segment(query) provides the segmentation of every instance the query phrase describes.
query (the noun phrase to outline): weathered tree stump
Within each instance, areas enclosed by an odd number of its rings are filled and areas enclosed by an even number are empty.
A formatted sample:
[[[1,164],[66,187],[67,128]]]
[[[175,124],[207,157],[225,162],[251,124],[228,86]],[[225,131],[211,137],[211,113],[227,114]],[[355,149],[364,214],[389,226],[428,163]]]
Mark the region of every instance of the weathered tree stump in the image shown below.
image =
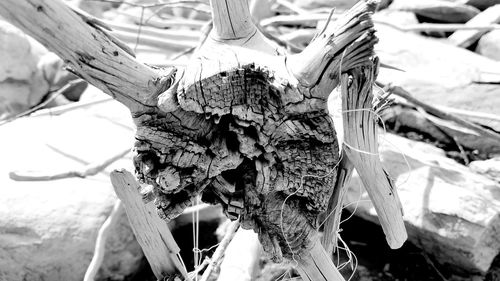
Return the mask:
[[[208,38],[185,69],[156,70],[136,62],[118,41],[108,34],[101,22],[79,12],[75,13],[56,2],[41,0],[22,1],[8,0],[0,4],[0,13],[57,52],[82,76],[129,107],[137,127],[134,162],[139,180],[153,186],[152,193],[160,217],[166,220],[176,217],[200,195],[205,202],[222,204],[228,217],[240,220],[242,227],[258,233],[261,244],[274,261],[292,260],[296,262],[304,280],[343,280],[318,238],[319,215],[326,211],[337,177],[341,139],[337,138],[336,130],[327,110],[327,100],[333,89],[342,94],[364,93],[344,108],[347,113],[372,103],[371,88],[379,66],[372,50],[376,42],[371,15],[378,3],[374,0],[362,0],[341,18],[325,27],[302,53],[288,55],[268,41],[253,24],[246,0],[211,0],[214,27]],[[343,146],[355,167],[372,170],[366,172],[367,177],[373,176],[373,197],[391,248],[399,247],[406,238],[397,196],[376,158],[376,147],[373,116],[369,114],[352,114],[351,124],[362,127],[350,133],[368,133],[359,139],[359,147]],[[357,157],[356,152],[369,149],[367,157]],[[79,35],[78,42],[70,33],[76,30]],[[46,29],[55,31],[45,34]]]

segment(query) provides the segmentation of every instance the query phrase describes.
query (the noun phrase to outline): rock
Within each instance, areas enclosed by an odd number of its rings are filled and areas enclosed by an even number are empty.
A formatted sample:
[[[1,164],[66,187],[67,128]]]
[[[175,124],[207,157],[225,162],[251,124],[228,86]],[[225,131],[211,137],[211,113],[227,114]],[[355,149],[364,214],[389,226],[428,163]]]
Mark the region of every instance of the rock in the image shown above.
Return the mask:
[[[483,34],[487,33],[487,31],[481,30],[458,30],[448,37],[448,40],[453,44],[460,47],[467,48],[477,41]],[[491,7],[482,12],[476,16],[466,23],[467,26],[481,26],[499,23],[500,21],[500,4]]]
[[[411,33],[405,33],[385,25],[380,24],[376,26],[379,42],[375,47],[381,62],[404,70],[404,72],[386,69],[382,68],[378,79],[381,83],[401,86],[418,99],[433,105],[440,105],[478,112],[497,114],[500,101],[500,89],[499,85],[481,83],[483,74],[490,73],[496,82],[500,82],[500,63],[461,48],[450,45],[435,39],[431,39]],[[500,121],[467,117],[467,119],[490,127],[500,132]]]
[[[48,51],[40,48],[40,45],[34,45],[28,37],[18,29],[7,22],[0,20],[0,60],[2,63],[0,65],[0,120],[4,119],[24,111],[39,103],[48,90],[48,84],[44,79],[43,74],[37,68],[38,59]]]
[[[469,5],[475,7],[480,10],[484,10],[488,8],[497,4],[500,4],[500,1],[498,0],[446,0],[448,1]]]
[[[495,30],[490,32],[489,32],[484,35],[480,38],[477,46],[476,51],[477,52],[482,55],[495,60],[500,61],[500,30]]]
[[[408,11],[413,12],[418,15],[438,22],[457,23],[465,23],[471,19],[479,13],[478,9],[468,5],[442,0],[394,0],[392,4],[389,7],[390,9]]]
[[[81,281],[93,255],[96,237],[99,229],[109,214],[116,199],[108,174],[112,169],[124,167],[132,171],[131,159],[121,160],[110,166],[105,172],[84,179],[78,178],[71,178],[52,181],[28,182],[11,180],[8,175],[12,170],[51,170],[66,171],[79,168],[86,164],[101,161],[132,145],[133,138],[132,123],[128,110],[116,102],[108,102],[85,109],[74,110],[59,116],[50,116],[19,119],[0,127],[2,142],[0,149],[3,165],[0,165],[0,280],[19,281],[23,280],[30,281],[46,280],[57,281]],[[107,250],[98,280],[121,280],[138,269],[143,255],[127,223],[123,214],[107,242]]]
[[[500,157],[495,157],[497,158],[494,158],[482,161],[474,161],[470,163],[469,168],[475,172],[486,176],[498,182],[500,182]]]
[[[389,174],[395,181],[404,211],[404,217],[410,241],[431,255],[440,263],[454,266],[458,270],[483,273],[487,271],[496,255],[500,253],[500,185],[484,176],[480,175],[444,156],[444,151],[431,145],[413,141],[390,134],[384,134],[381,141],[380,152],[383,163]],[[345,203],[352,210],[356,208],[356,214],[371,221],[378,223],[375,210],[371,204],[358,176],[354,175],[350,183]]]

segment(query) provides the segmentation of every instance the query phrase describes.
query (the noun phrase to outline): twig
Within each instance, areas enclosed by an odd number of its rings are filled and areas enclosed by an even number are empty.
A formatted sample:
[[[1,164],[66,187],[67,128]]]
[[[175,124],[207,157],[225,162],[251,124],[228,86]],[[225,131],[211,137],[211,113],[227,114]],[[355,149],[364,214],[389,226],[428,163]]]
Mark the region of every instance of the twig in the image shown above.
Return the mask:
[[[448,281],[448,280],[440,271],[434,264],[434,263],[424,251],[421,251],[421,254],[429,265],[433,268],[440,278],[444,281]]]
[[[294,15],[282,15],[269,18],[265,19],[260,22],[261,26],[264,27],[271,25],[293,25],[306,23],[311,21],[315,22],[323,20],[327,20],[330,14],[324,13],[317,14]],[[339,16],[336,13],[335,16],[332,16],[333,19],[335,19]]]
[[[430,113],[440,118],[447,120],[452,121],[470,130],[471,130],[484,137],[488,137],[500,141],[500,134],[482,127],[473,123],[463,119],[453,114],[445,112],[435,107],[425,103],[411,96],[412,95],[401,87],[397,86],[386,86],[380,83],[379,83],[381,87],[385,87],[387,91],[392,93],[403,98],[417,106],[421,107]]]
[[[178,1],[172,1],[159,3],[147,4],[141,4],[133,2],[118,0],[86,0],[84,1],[91,2],[103,2],[117,4],[122,4],[132,6],[134,7],[149,8],[163,7],[168,6],[182,4],[206,4],[205,2],[201,1],[188,0]]]
[[[376,24],[377,23],[389,26],[398,30],[406,32],[414,31],[415,32],[430,31],[453,32],[459,30],[479,30],[488,31],[493,30],[500,29],[500,24],[478,25],[452,24],[438,24],[430,23],[420,24],[416,24],[401,26],[385,21],[373,19]]]
[[[230,224],[224,237],[215,251],[206,270],[204,272],[200,280],[201,281],[208,281],[211,274],[219,265],[224,256],[224,253],[227,247],[233,238],[235,234],[238,229],[240,224],[238,219]]]
[[[106,167],[125,156],[126,154],[130,152],[130,148],[127,149],[102,162],[94,163],[84,166],[81,170],[77,170],[61,172],[53,174],[49,174],[31,171],[14,171],[9,173],[9,177],[13,180],[18,181],[49,181],[59,179],[69,178],[74,177],[79,177],[84,178],[88,176],[92,176],[97,174],[106,168]]]
[[[472,111],[455,108],[444,106],[437,106],[435,107],[441,110],[459,115],[475,118],[492,120],[496,121],[500,121],[500,115],[492,114],[481,112],[474,112]]]
[[[97,273],[102,263],[104,257],[106,241],[112,228],[118,220],[119,216],[123,211],[124,209],[122,205],[121,200],[117,199],[115,203],[112,211],[109,216],[103,224],[99,230],[96,241],[93,257],[88,267],[84,277],[83,281],[94,281]]]
[[[103,103],[108,102],[113,100],[113,98],[109,97],[105,97],[107,98],[103,98],[89,101],[85,102],[77,102],[66,105],[40,110],[30,115],[30,117],[37,117],[51,115],[49,116],[55,115],[59,115],[67,112],[70,111],[87,107],[94,105]]]
[[[80,79],[76,79],[63,86],[63,87],[53,92],[49,92],[47,95],[53,94],[51,96],[44,101],[30,109],[24,112],[20,113],[5,120],[0,122],[0,126],[4,125],[13,121],[19,118],[21,118],[27,116],[40,109],[44,107],[51,102],[61,95],[68,89],[72,87],[77,84],[84,82],[84,80]]]

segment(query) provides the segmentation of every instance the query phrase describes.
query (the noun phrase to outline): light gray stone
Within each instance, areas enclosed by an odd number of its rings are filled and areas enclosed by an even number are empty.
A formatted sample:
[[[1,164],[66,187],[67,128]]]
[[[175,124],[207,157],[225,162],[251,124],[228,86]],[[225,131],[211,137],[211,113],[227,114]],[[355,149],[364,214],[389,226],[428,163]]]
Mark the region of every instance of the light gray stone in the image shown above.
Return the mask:
[[[131,146],[133,139],[133,126],[128,109],[114,101],[66,113],[62,115],[20,119],[0,127],[1,142],[0,151],[2,158],[0,165],[0,280],[19,281],[38,281],[42,280],[61,281],[81,281],[93,255],[96,237],[99,229],[110,213],[116,199],[108,174],[114,168],[125,168],[132,170],[131,159],[120,160],[98,175],[85,178],[71,178],[52,181],[28,182],[14,181],[9,178],[9,172],[35,170],[47,173],[55,171],[67,171],[80,168],[86,164],[104,160]],[[143,255],[129,228],[124,213],[109,238],[105,260],[99,276],[103,280],[120,280],[137,270]]]
[[[484,176],[475,173],[468,168],[444,156],[442,150],[428,144],[413,141],[390,134],[383,134],[380,143],[380,152],[383,164],[390,176],[394,179],[404,211],[404,218],[410,241],[435,257],[439,263],[452,265],[466,271],[484,273],[488,270],[493,260],[500,253],[500,185]],[[354,175],[350,183],[345,203],[351,211],[356,209],[356,214],[371,221],[378,223],[376,213],[358,176]]]

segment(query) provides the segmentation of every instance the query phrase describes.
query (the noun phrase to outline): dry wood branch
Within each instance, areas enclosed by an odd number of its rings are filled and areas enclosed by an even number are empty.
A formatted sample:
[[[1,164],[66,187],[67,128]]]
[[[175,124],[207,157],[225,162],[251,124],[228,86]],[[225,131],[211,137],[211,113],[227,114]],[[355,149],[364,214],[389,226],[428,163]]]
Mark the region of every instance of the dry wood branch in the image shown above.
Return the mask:
[[[299,265],[298,270],[301,276],[304,281],[343,281],[344,279],[337,269],[333,262],[331,256],[325,251],[319,240],[314,241],[312,248],[310,252],[301,257],[298,261]]]
[[[287,15],[277,16],[265,19],[260,22],[261,27],[266,27],[272,25],[291,25],[302,24],[311,22],[315,22],[323,20],[327,20],[329,18],[329,14],[325,13],[320,14],[311,14],[291,15]],[[339,15],[335,15],[331,18],[335,19],[339,17]]]
[[[167,223],[158,217],[155,207],[151,204],[144,204],[139,193],[139,185],[132,174],[124,170],[119,171],[115,171],[111,173],[111,181],[118,196],[123,203],[131,226],[139,244],[140,244],[156,278],[162,280],[165,275],[174,273],[177,271],[187,278],[187,273],[181,262],[178,255],[180,250],[175,241],[168,227]]]
[[[124,209],[120,200],[116,200],[115,204],[111,213],[108,218],[103,224],[99,230],[95,245],[94,254],[85,274],[83,281],[94,281],[103,260],[105,252],[105,248],[106,242],[110,232],[120,216],[123,213]]]
[[[201,281],[207,281],[210,277],[212,273],[220,264],[224,256],[225,251],[232,240],[238,229],[240,225],[238,221],[233,221],[228,228],[224,237],[217,248],[212,257],[209,263],[200,280]]]
[[[381,84],[388,92],[392,93],[405,99],[411,103],[422,108],[431,114],[443,119],[447,120],[452,121],[467,129],[471,130],[481,136],[491,138],[500,141],[500,134],[482,127],[473,123],[463,119],[451,113],[446,112],[426,103],[419,100],[411,96],[412,95],[401,87],[397,86],[386,86]]]
[[[455,32],[447,39],[455,45],[461,47],[466,48],[470,46],[475,42],[484,34],[489,30],[480,29],[482,30],[461,30]],[[500,23],[500,4],[493,6],[480,13],[466,23],[466,26],[483,25],[497,24]],[[497,27],[500,25],[496,25]]]
[[[255,27],[252,23],[252,17],[249,10],[248,4],[246,0],[210,0],[213,17],[213,26],[214,30],[213,34],[216,39],[224,40],[241,39],[249,36],[255,32]]]
[[[73,103],[56,107],[52,108],[44,109],[40,110],[29,115],[30,117],[51,116],[58,115],[74,110],[80,109],[99,104],[108,102],[113,100],[113,99],[109,97],[104,97],[106,98],[102,98],[83,102],[83,101]]]
[[[115,39],[100,22],[82,12],[75,12],[59,1],[37,0],[24,1],[10,0],[0,1],[0,15],[33,37],[61,57],[79,75],[89,82],[129,107],[133,111],[141,111],[150,106],[154,106],[156,102],[151,98],[165,90],[170,84],[170,78],[173,70],[155,70],[135,60],[124,45]]]
[[[121,152],[101,162],[96,163],[92,163],[84,167],[80,170],[76,170],[60,172],[52,173],[53,174],[43,171],[14,171],[9,173],[9,177],[13,180],[20,181],[48,181],[67,178],[75,177],[79,177],[83,178],[95,175],[104,170],[108,166],[120,159],[130,152],[130,147]]]
[[[345,73],[342,77],[341,91],[342,95],[342,109],[345,113],[344,120],[344,148],[346,155],[353,164],[359,174],[376,210],[390,248],[400,248],[407,238],[407,235],[402,217],[403,213],[402,207],[393,182],[383,168],[378,155],[378,142],[375,113],[372,107],[373,98],[372,87],[377,71],[369,67],[352,70],[351,75]]]
[[[401,31],[408,32],[426,32],[424,31],[430,32],[434,31],[441,32],[452,32],[456,31],[463,30],[484,31],[483,32],[500,29],[500,25],[496,24],[489,24],[483,25],[475,24],[477,25],[455,24],[441,24],[427,23],[408,25],[401,26],[390,23],[390,22],[378,20],[374,20],[375,23],[386,25]]]

